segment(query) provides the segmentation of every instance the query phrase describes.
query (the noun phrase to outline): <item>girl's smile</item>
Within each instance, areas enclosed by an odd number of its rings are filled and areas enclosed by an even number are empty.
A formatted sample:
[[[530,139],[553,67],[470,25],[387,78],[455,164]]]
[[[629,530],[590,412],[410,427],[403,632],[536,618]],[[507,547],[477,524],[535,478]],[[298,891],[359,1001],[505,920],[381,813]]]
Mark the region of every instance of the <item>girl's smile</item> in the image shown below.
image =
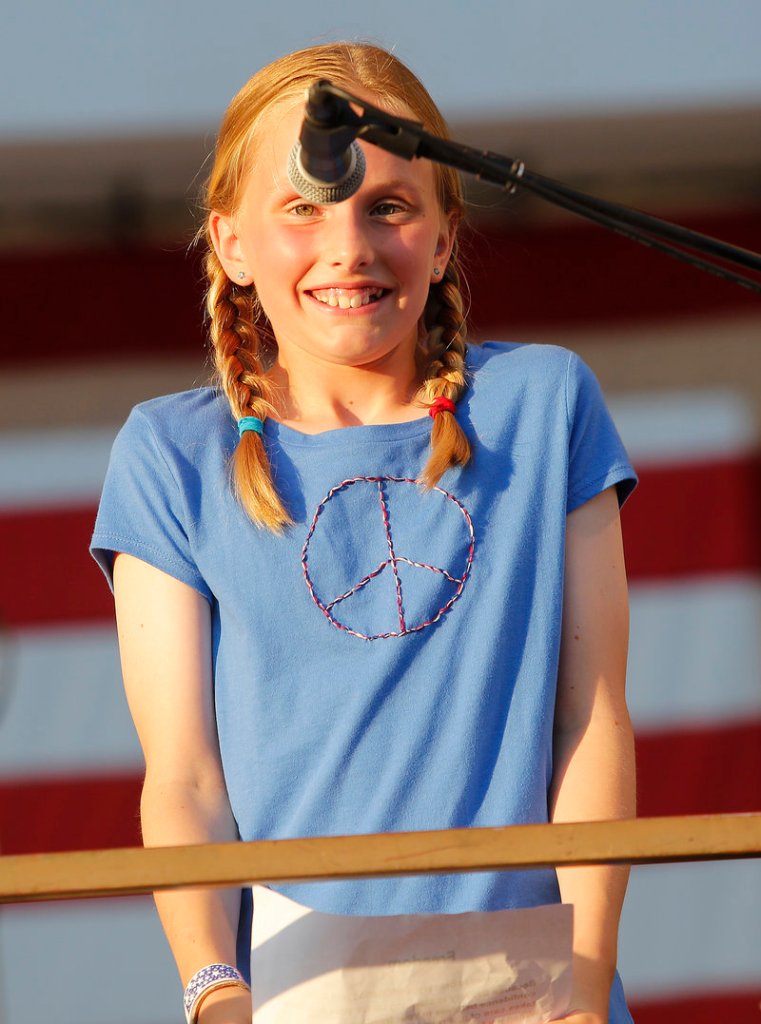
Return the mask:
[[[372,285],[357,285],[347,288],[340,285],[327,287],[320,289],[314,289],[306,293],[322,304],[334,309],[338,308],[344,311],[360,309],[372,304],[376,304],[390,293],[384,287]]]

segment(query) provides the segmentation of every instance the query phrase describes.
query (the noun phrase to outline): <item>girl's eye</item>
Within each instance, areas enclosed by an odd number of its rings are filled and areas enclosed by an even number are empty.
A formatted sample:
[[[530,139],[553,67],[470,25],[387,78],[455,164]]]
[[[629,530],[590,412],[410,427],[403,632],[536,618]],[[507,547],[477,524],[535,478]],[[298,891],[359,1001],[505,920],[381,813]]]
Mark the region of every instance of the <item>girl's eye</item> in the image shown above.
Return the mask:
[[[316,208],[314,205],[306,203],[300,203],[290,208],[288,212],[297,217],[308,217],[313,216],[316,212]]]
[[[377,216],[386,217],[405,212],[405,207],[399,203],[392,201],[382,201],[384,202],[377,203],[373,209],[373,213]]]

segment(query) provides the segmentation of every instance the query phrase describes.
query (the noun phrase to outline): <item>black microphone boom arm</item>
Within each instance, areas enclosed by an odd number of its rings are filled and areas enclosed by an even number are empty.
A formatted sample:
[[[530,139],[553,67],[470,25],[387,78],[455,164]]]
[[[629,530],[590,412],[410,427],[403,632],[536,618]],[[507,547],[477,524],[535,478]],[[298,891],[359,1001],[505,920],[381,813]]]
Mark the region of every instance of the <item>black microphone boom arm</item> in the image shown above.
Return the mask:
[[[307,113],[328,130],[342,129],[342,139],[359,138],[405,159],[425,158],[473,175],[486,182],[514,192],[519,186],[558,206],[698,268],[761,294],[761,281],[733,271],[716,260],[761,272],[761,255],[622,205],[597,198],[526,169],[522,161],[487,151],[481,151],[450,140],[446,140],[425,131],[420,123],[393,115],[353,95],[323,79],[310,86]],[[320,111],[329,111],[329,117],[320,118]]]

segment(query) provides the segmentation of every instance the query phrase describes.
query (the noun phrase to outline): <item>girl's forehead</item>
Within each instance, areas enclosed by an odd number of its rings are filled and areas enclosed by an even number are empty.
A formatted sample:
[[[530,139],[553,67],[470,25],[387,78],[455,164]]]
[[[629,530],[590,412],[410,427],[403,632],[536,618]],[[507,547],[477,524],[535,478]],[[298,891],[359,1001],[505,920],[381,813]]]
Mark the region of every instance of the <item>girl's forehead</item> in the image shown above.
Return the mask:
[[[288,153],[298,139],[306,109],[306,89],[295,95],[289,95],[276,101],[264,110],[257,120],[250,139],[250,157],[255,161],[261,153],[274,154],[277,150],[278,143],[285,145]],[[396,116],[417,120],[416,114],[401,99],[387,100],[358,84],[346,88],[350,93]]]
[[[257,120],[251,132],[246,150],[241,183],[244,192],[248,192],[251,188],[272,190],[284,187],[287,180],[286,172],[288,156],[293,146],[298,140],[305,109],[304,97],[290,97],[277,102],[265,110]]]
[[[286,100],[279,101],[264,111],[258,121],[252,134],[250,154],[252,164],[267,162],[268,158],[276,157],[285,146],[287,153],[298,139],[305,111],[304,99],[292,97]]]
[[[247,187],[263,188],[267,191],[293,191],[287,176],[288,158],[293,147],[298,141],[306,109],[304,95],[287,97],[278,101],[265,110],[258,120],[251,138],[247,164]],[[424,179],[432,175],[432,169],[423,167],[428,161],[414,161],[415,168],[412,175],[416,179],[421,172]],[[354,93],[377,106],[390,107],[373,94],[356,89]],[[405,117],[413,117],[412,113],[400,103],[393,113]],[[399,158],[391,158],[395,165],[398,159],[407,169],[412,170],[410,163]],[[391,156],[364,144],[365,150],[374,150],[379,154],[383,153],[382,160]]]

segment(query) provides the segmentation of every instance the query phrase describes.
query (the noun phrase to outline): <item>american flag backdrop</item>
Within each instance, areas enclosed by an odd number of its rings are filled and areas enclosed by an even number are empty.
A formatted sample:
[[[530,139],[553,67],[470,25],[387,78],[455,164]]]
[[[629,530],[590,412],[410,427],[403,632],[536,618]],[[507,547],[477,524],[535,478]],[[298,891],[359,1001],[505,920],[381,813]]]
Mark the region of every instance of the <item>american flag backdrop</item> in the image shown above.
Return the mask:
[[[480,336],[541,339],[576,347],[598,373],[642,482],[623,514],[632,607],[629,695],[638,744],[641,815],[759,811],[761,802],[761,313],[746,295],[591,229],[547,226],[527,232],[492,227],[470,242],[475,330]],[[188,261],[173,253],[103,250],[7,261],[0,269],[9,308],[0,354],[0,842],[3,854],[138,844],[137,812],[142,760],[121,689],[111,598],[86,551],[110,444],[132,402],[203,381],[198,299]],[[761,1019],[761,862],[753,861],[642,867],[634,870],[622,926],[621,969],[638,1024],[750,1024]],[[149,898],[5,907],[0,913],[0,1021],[4,1024],[167,1024],[180,1019],[179,985]],[[752,211],[711,226],[714,233],[760,248],[761,214]],[[44,263],[45,289],[35,279]],[[155,302],[147,316],[144,296]]]

